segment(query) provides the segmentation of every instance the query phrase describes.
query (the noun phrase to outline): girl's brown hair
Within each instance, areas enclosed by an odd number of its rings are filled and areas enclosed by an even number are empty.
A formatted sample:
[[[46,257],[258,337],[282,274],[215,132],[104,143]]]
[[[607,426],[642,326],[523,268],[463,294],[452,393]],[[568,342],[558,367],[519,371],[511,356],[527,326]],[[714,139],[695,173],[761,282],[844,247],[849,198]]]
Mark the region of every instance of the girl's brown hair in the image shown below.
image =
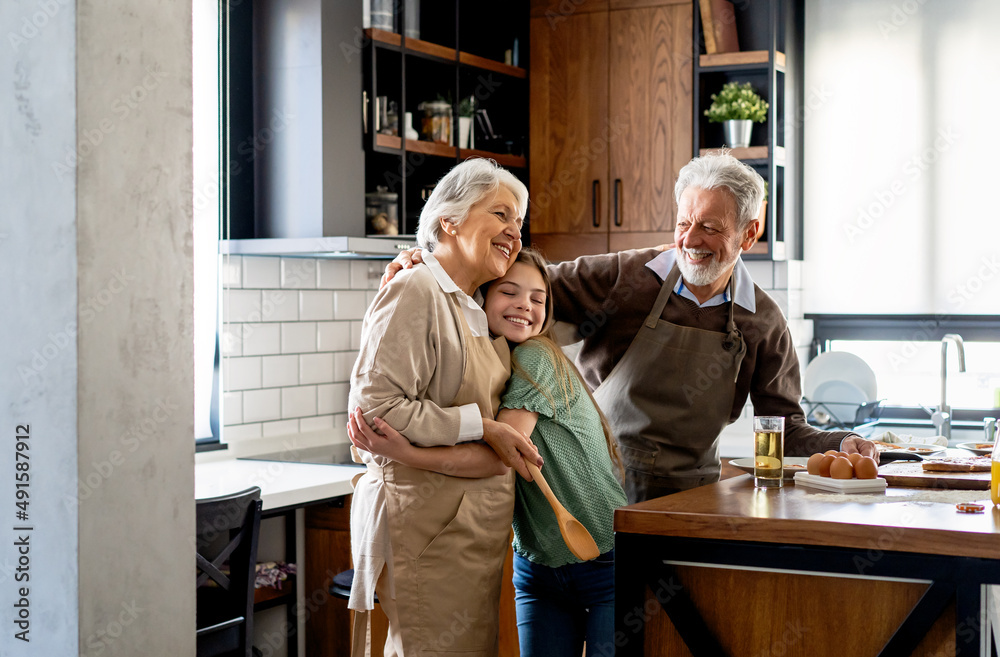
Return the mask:
[[[617,444],[607,419],[574,364],[564,353],[552,337],[551,330],[555,323],[554,312],[554,303],[550,279],[546,270],[547,262],[538,252],[530,249],[521,249],[514,263],[521,263],[535,267],[541,274],[546,291],[545,318],[540,334],[528,339],[543,347],[555,371],[560,393],[567,408],[573,410],[570,404],[574,378],[585,392],[599,415],[609,455],[623,479],[624,468],[617,448]],[[524,378],[554,406],[554,401],[550,392],[541,388],[522,367],[515,356],[512,360],[514,371]]]

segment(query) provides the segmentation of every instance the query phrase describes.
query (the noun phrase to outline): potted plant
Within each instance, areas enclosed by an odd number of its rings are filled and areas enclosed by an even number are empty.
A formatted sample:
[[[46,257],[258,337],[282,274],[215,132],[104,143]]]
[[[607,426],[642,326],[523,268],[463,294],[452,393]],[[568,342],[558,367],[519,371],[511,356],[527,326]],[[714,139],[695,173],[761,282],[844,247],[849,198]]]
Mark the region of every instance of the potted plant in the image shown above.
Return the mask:
[[[749,82],[742,85],[734,81],[725,84],[720,92],[711,96],[711,106],[704,113],[711,122],[723,122],[726,145],[733,148],[749,146],[752,123],[766,121],[769,104],[756,93]]]

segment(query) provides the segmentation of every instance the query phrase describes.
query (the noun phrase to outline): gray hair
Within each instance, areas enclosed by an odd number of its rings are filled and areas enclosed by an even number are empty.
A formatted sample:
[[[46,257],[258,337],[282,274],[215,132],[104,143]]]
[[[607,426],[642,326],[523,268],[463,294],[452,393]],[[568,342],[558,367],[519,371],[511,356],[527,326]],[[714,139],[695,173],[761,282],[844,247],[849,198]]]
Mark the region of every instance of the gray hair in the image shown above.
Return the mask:
[[[726,151],[695,158],[681,169],[675,187],[675,199],[678,204],[685,189],[690,186],[706,190],[722,188],[729,192],[735,201],[737,208],[737,227],[740,232],[758,217],[765,193],[765,184],[763,178],[751,167],[741,162]]]
[[[458,164],[439,181],[421,211],[417,233],[417,241],[420,247],[433,252],[439,242],[441,227],[440,219],[447,219],[457,227],[464,222],[473,206],[483,200],[489,193],[497,191],[502,185],[508,188],[516,198],[515,212],[518,218],[524,219],[528,202],[528,191],[525,185],[511,173],[501,167],[492,159],[474,158]]]

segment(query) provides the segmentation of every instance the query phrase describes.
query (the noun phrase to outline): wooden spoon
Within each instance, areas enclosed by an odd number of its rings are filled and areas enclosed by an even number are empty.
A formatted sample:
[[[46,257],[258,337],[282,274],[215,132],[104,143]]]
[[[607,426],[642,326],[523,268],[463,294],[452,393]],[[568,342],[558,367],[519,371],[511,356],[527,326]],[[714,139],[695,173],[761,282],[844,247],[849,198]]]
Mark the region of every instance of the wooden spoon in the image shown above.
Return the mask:
[[[600,552],[593,538],[585,526],[566,510],[556,497],[539,470],[535,464],[526,461],[527,466],[530,473],[550,504],[555,514],[560,532],[565,543],[572,554],[584,561],[589,561],[599,556]]]

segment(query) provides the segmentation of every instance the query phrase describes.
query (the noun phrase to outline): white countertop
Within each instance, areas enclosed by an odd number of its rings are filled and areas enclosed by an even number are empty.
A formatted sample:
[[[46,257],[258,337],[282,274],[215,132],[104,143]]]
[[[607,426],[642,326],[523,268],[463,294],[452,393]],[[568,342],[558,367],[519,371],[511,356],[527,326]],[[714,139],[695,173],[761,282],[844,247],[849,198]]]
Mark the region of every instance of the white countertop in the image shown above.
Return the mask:
[[[219,496],[243,490],[252,486],[260,486],[262,494],[263,511],[286,507],[300,506],[321,500],[353,493],[351,481],[354,476],[364,471],[360,467],[232,459],[195,463],[195,498],[200,499]]]

